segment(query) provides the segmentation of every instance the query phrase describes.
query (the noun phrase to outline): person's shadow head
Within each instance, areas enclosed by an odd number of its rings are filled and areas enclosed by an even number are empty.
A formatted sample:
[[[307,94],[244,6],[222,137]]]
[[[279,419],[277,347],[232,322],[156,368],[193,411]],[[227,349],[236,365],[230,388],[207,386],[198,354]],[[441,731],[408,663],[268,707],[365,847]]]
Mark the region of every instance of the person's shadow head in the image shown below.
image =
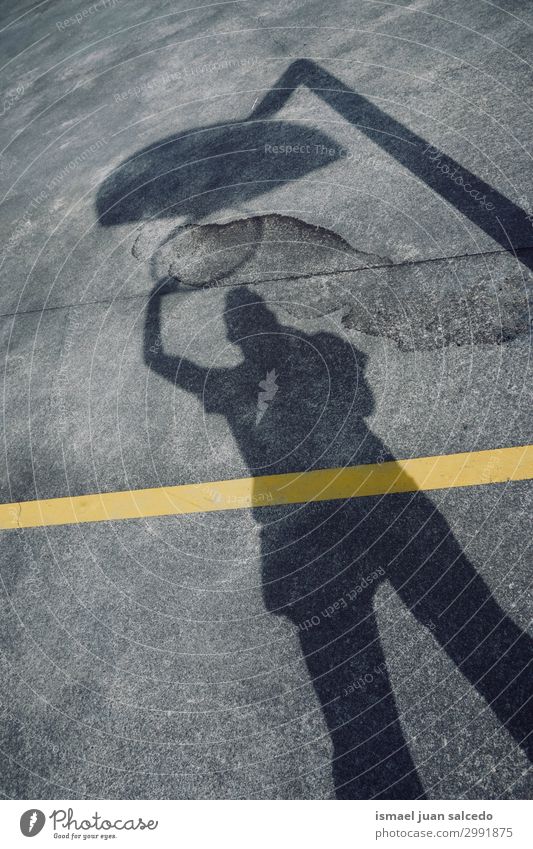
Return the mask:
[[[374,459],[379,450],[364,420],[374,409],[373,393],[366,377],[367,355],[339,334],[322,330],[311,333],[305,324],[288,320],[294,305],[289,290],[282,298],[268,295],[268,289],[260,295],[257,287],[230,287],[224,299],[224,320],[227,341],[240,350],[242,359],[239,365],[220,375],[220,385],[215,389],[216,375],[206,381],[207,392],[218,397],[218,409],[229,422],[235,440],[252,476],[290,472],[338,464],[339,459],[348,465],[359,445],[361,449],[360,458]],[[229,384],[239,391],[238,398],[226,388]],[[260,512],[256,511],[257,521],[264,522]]]
[[[261,295],[245,286],[231,287],[225,297],[225,303],[224,318],[227,340],[232,344],[239,347],[246,360],[256,359],[259,355],[264,356],[262,349],[266,340],[264,338],[262,346],[258,337],[265,337],[270,336],[273,345],[279,344],[280,335],[284,332],[283,326],[278,320],[273,310],[269,308]]]

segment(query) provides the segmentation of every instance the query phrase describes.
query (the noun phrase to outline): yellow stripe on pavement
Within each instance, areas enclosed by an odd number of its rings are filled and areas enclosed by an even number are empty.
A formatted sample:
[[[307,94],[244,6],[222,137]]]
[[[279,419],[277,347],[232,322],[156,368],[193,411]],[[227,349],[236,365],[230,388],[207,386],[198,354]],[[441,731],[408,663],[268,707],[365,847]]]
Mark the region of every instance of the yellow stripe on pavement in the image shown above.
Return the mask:
[[[391,461],[383,463],[203,483],[38,500],[0,505],[0,526],[2,530],[139,518],[301,503],[426,490],[472,486],[533,479],[533,445]]]

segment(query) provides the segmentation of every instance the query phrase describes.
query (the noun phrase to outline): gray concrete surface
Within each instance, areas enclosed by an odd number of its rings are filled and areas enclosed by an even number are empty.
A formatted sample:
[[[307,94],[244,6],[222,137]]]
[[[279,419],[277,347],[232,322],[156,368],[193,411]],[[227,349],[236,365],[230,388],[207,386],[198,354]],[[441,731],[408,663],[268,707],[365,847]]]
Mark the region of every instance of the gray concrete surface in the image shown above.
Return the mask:
[[[202,481],[531,443],[531,295],[533,254],[530,69],[533,9],[525,0],[454,2],[223,2],[211,5],[118,0],[99,5],[61,2],[2,4],[4,94],[0,165],[3,286],[0,291],[0,346],[4,367],[1,502]],[[531,619],[530,482],[445,491],[400,502],[365,498],[355,507],[269,507],[199,515],[1,533],[2,614],[1,793],[8,798],[323,798],[341,797],[522,798],[531,794],[531,772],[521,739],[528,629]],[[384,569],[346,613],[325,618],[323,612],[380,566]],[[259,427],[256,423],[258,384],[275,368],[279,389]],[[389,764],[390,744],[373,735],[396,711],[395,734],[407,747]],[[420,569],[431,606],[397,578]],[[365,548],[379,529],[398,528],[375,556]],[[375,619],[379,646],[364,640],[364,622]],[[396,568],[395,557],[406,542],[413,554]],[[394,785],[408,760],[416,772]],[[506,664],[516,682],[503,691]],[[306,630],[301,624],[315,615],[321,622]],[[377,751],[386,765],[371,770]]]

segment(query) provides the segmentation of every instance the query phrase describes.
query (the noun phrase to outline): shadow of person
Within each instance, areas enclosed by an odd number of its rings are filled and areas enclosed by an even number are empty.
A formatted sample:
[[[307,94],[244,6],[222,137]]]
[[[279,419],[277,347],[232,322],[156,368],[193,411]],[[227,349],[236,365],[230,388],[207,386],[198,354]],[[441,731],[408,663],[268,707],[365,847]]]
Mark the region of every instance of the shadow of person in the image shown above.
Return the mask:
[[[422,798],[424,793],[402,731],[376,623],[373,598],[382,581],[388,579],[410,612],[426,626],[519,744],[528,750],[527,668],[533,654],[531,641],[499,606],[459,545],[444,518],[422,491],[337,501],[310,502],[298,505],[265,506],[261,497],[252,498],[254,516],[261,525],[264,600],[270,613],[287,617],[297,626],[302,651],[323,711],[333,745],[333,776],[337,798]],[[262,297],[243,286],[227,291],[225,317],[228,340],[241,349],[242,362],[231,368],[204,368],[185,358],[166,354],[161,344],[161,312],[164,299],[156,290],[148,305],[144,335],[144,355],[148,367],[200,399],[206,413],[224,416],[252,476],[394,460],[386,447],[364,423],[373,408],[373,396],[365,377],[366,356],[336,334],[323,332],[308,334],[279,322]]]
[[[410,611],[432,634],[516,740],[531,755],[527,709],[531,641],[501,609],[459,545],[444,518],[422,492],[266,507],[258,486],[253,511],[261,526],[264,599],[270,613],[287,617],[297,626],[301,647],[332,739],[334,791],[339,798],[421,798],[424,793],[403,734],[376,624],[373,596],[386,578]],[[524,211],[446,156],[448,172],[435,167],[430,144],[310,60],[296,60],[245,120],[207,126],[169,137],[139,151],[112,172],[99,189],[96,206],[101,227],[166,219],[193,226],[213,215],[245,203],[291,181],[298,181],[342,155],[335,142],[303,120],[297,123],[274,118],[299,84],[308,86],[347,122],[352,124],[505,249],[517,250],[532,243]],[[225,315],[228,340],[242,352],[242,363],[232,368],[204,368],[188,359],[167,354],[162,344],[161,325],[166,280],[159,280],[148,302],[144,332],[144,356],[147,367],[198,398],[207,413],[224,415],[253,479],[270,474],[395,460],[365,422],[374,405],[365,374],[366,356],[332,332],[309,334],[281,324],[262,298],[245,287],[228,289]],[[492,210],[464,190],[466,181],[493,204]],[[463,185],[448,177],[459,168]]]

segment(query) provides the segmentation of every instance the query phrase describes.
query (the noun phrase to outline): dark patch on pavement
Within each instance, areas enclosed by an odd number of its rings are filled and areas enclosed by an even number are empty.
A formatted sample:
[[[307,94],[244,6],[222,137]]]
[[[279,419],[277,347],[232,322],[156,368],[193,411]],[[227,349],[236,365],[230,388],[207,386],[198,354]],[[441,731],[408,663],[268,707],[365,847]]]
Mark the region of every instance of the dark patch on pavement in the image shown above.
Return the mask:
[[[302,276],[297,280],[271,280],[268,285],[269,296],[283,303],[283,311],[293,319],[311,320],[338,312],[344,327],[373,336],[392,340],[402,352],[438,350],[446,346],[500,345],[528,335],[531,327],[532,276],[512,254],[503,251],[485,255],[473,255],[391,265],[371,265],[358,269]]]
[[[276,284],[276,295],[291,301],[291,281],[309,278],[310,288],[308,310],[303,304],[285,305],[289,313],[300,318],[342,310],[344,326],[371,335],[391,339],[402,351],[433,350],[452,345],[499,345],[529,333],[531,275],[508,254],[501,252],[492,255],[490,268],[484,255],[393,265],[389,258],[355,248],[333,231],[290,216],[269,214],[191,227],[181,227],[168,234],[168,226],[142,227],[131,250],[138,260],[150,260],[154,279],[161,280],[171,278],[185,286],[196,288],[266,283]],[[318,288],[310,284],[322,281]]]
[[[328,229],[307,223],[300,219],[279,214],[268,214],[242,218],[223,223],[210,223],[195,227],[180,228],[165,239],[161,245],[157,244],[158,229],[142,228],[132,248],[133,255],[138,259],[151,259],[157,279],[171,277],[187,286],[206,287],[260,282],[266,279],[284,279],[319,274],[329,274],[392,263],[390,259],[353,248],[345,239]]]
[[[430,350],[452,345],[470,345],[475,344],[498,345],[530,333],[530,319],[531,279],[526,280],[518,264],[498,274],[493,264],[490,270],[482,257],[464,258],[462,262],[448,261],[424,263],[409,267],[404,266],[383,270],[379,280],[365,287],[365,310],[352,306],[342,319],[345,326],[375,336],[381,336],[391,339],[404,351]],[[504,264],[509,265],[505,258],[501,258]]]

